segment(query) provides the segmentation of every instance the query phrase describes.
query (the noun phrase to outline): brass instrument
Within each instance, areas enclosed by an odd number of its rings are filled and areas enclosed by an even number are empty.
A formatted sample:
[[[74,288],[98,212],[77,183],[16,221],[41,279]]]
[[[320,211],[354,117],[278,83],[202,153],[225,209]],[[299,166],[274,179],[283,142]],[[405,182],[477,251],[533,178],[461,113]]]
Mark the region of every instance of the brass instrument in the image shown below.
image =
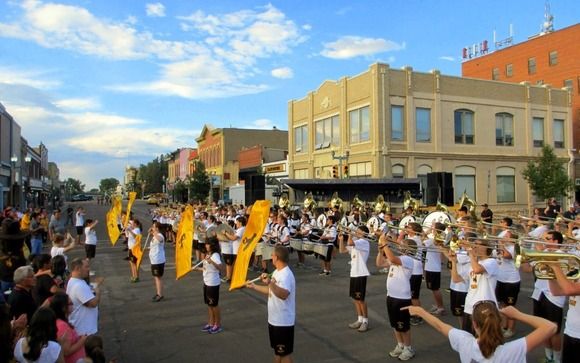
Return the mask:
[[[364,203],[360,198],[359,200],[358,194],[355,194],[353,201],[351,203],[351,209],[356,209],[360,210],[363,208],[364,204]]]
[[[352,236],[356,236],[357,232],[357,230],[350,229],[350,228],[339,225],[337,227],[337,231],[339,235],[344,235],[344,234]],[[364,238],[365,238],[372,242],[377,242],[377,238],[375,234],[361,232]]]
[[[386,213],[390,211],[390,207],[385,203],[384,198],[382,194],[379,194],[374,204],[373,209],[374,211],[377,215],[381,213]]]
[[[476,209],[476,202],[470,199],[466,192],[465,190],[459,202],[460,208],[466,206],[473,220],[478,220],[478,216],[477,218],[475,211]]]
[[[287,193],[283,193],[279,199],[278,204],[281,209],[288,209],[290,206],[290,201]]]
[[[306,197],[303,203],[304,209],[308,210],[306,211],[311,211],[317,207],[317,202],[315,201],[311,192],[309,192],[306,196]]]
[[[445,204],[442,203],[438,200],[436,205],[435,208],[436,211],[440,211],[445,213],[449,213],[448,208]]]
[[[521,263],[531,262],[535,262],[533,268],[533,272],[536,278],[541,279],[546,279],[550,280],[556,278],[555,274],[549,264],[557,263],[566,277],[567,279],[574,280],[580,278],[580,257],[574,254],[569,253],[557,252],[538,251],[530,249],[520,249],[520,254],[517,255],[515,262],[516,267],[520,267]]]
[[[414,212],[419,210],[420,204],[419,206],[419,201],[413,198],[412,197],[410,191],[405,191],[404,194],[403,209],[406,210],[410,207]]]
[[[222,223],[217,226],[215,230],[215,234],[219,241],[232,241],[227,236],[227,234],[235,234],[235,230],[228,224],[226,223]]]
[[[329,204],[330,204],[331,209],[338,207],[341,212],[343,211],[343,203],[342,199],[338,196],[338,192],[334,192],[331,200]]]

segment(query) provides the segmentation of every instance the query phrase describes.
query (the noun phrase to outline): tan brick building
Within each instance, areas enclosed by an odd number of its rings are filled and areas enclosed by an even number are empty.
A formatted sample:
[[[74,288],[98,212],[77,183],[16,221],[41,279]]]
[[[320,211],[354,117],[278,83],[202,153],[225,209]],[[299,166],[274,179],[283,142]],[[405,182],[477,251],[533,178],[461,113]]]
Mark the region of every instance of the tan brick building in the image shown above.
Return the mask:
[[[521,209],[535,202],[521,174],[528,160],[538,155],[540,148],[534,146],[532,135],[532,119],[539,116],[547,120],[546,140],[558,139],[557,155],[568,160],[567,149],[571,144],[571,94],[566,90],[540,86],[469,79],[442,75],[437,71],[426,73],[413,72],[412,68],[392,69],[386,64],[377,63],[361,74],[336,81],[327,81],[301,99],[288,102],[289,132],[289,176],[296,179],[331,178],[333,167],[338,161],[331,156],[348,156],[344,163],[348,165],[349,178],[420,178],[426,185],[426,175],[431,172],[452,172],[456,198],[465,191],[480,204],[486,202],[496,209]],[[563,135],[555,135],[554,130],[563,130]]]

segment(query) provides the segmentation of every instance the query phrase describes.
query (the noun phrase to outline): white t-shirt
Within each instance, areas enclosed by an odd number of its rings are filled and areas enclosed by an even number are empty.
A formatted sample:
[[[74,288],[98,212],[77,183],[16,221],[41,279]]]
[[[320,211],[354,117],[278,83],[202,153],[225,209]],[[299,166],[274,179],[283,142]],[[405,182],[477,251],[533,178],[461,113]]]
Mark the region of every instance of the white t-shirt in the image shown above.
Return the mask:
[[[530,231],[528,235],[533,238],[535,238],[539,239],[543,237],[544,233],[548,231],[549,230],[547,225],[541,225]]]
[[[433,238],[429,238],[424,241],[425,248],[427,246],[427,250],[425,264],[425,271],[436,272],[441,272],[441,252],[435,250],[436,248],[435,241]]]
[[[565,306],[566,296],[556,296],[552,294],[549,288],[549,284],[548,280],[542,279],[536,279],[534,286],[534,290],[531,296],[534,300],[539,301],[542,294],[544,294],[549,301],[555,305],[562,308]]]
[[[347,250],[349,251],[351,259],[351,264],[350,277],[356,277],[369,276],[370,274],[367,265],[370,249],[370,243],[365,239],[361,238],[353,241],[355,246],[347,246]]]
[[[515,255],[515,246],[512,244],[505,244],[505,250],[513,257],[507,259],[502,257],[498,262],[499,268],[498,272],[497,281],[508,283],[515,283],[521,281],[519,271],[516,267],[514,259]]]
[[[569,305],[567,314],[566,323],[564,334],[576,339],[580,339],[580,296],[569,296]]]
[[[156,233],[152,238],[150,243],[149,256],[151,264],[161,264],[166,262],[164,247],[165,240],[163,235],[160,233]]]
[[[414,263],[413,268],[412,275],[422,275],[423,273],[423,265],[422,261],[423,255],[422,256],[423,248],[423,243],[420,237],[418,236],[411,237],[411,239],[415,241],[417,245],[417,251],[414,259],[413,260]]]
[[[232,241],[219,241],[220,248],[222,255],[229,255],[233,254],[233,246]]]
[[[493,301],[497,304],[495,293],[497,278],[498,266],[496,258],[487,258],[478,262],[486,271],[477,275],[470,268],[468,286],[468,291],[465,302],[464,312],[468,314],[472,314],[474,304],[480,301],[488,300]]]
[[[452,278],[450,284],[450,289],[459,292],[468,292],[468,284],[470,268],[470,259],[468,255],[463,251],[457,252],[457,262],[456,266],[458,275],[463,278],[463,282],[454,282]]]
[[[288,245],[290,241],[289,239],[290,237],[290,230],[288,226],[281,225],[278,229],[277,234],[277,243],[279,243],[283,245]]]
[[[205,260],[203,262],[203,281],[206,286],[220,286],[220,272],[218,268],[212,264]],[[218,264],[222,263],[219,253],[213,253],[210,258],[214,263]]]
[[[54,341],[48,341],[48,345],[42,348],[41,353],[38,359],[33,363],[52,363],[56,362],[60,354],[61,350],[60,344]],[[24,337],[19,339],[15,346],[14,351],[14,357],[17,362],[21,362],[26,363],[31,361],[24,358],[23,351],[23,345],[26,338]]]
[[[245,231],[245,226],[241,226],[241,227],[237,229],[235,233],[236,237],[236,240],[232,242],[233,252],[234,255],[237,255],[241,242],[243,235]]]
[[[83,227],[85,222],[84,215],[84,213],[77,211],[75,217],[75,227]]]
[[[280,270],[276,269],[272,274],[272,278],[277,286],[286,290],[290,293],[285,300],[279,298],[270,291],[268,301],[268,323],[274,326],[295,326],[295,301],[296,285],[294,275],[288,266],[287,266]]]
[[[86,227],[84,230],[86,238],[85,239],[85,244],[90,245],[96,245],[97,243],[97,237],[96,232],[95,230],[90,228],[91,227]]]
[[[392,264],[389,269],[389,273],[386,282],[387,296],[399,299],[411,299],[410,279],[412,272],[414,263],[414,259],[408,256],[399,256],[402,265],[396,265]]]
[[[505,362],[516,363],[526,363],[526,358],[527,347],[525,338],[521,338],[498,346],[492,356],[488,358],[484,358],[480,350],[476,338],[468,332],[454,328],[449,331],[448,338],[452,349],[458,352],[462,363],[470,363],[474,362],[481,363],[501,363]]]
[[[136,245],[136,236],[134,235],[138,235],[142,233],[141,232],[140,228],[136,227],[137,228],[132,229],[133,234],[128,232],[127,231],[126,235],[128,239],[128,248],[131,249]]]
[[[86,282],[87,281],[77,278],[71,277],[68,282],[66,292],[74,305],[69,317],[69,321],[75,328],[79,335],[88,334],[86,335],[96,334],[98,331],[98,307],[91,308],[84,305],[87,302],[94,298],[95,296],[90,287]]]

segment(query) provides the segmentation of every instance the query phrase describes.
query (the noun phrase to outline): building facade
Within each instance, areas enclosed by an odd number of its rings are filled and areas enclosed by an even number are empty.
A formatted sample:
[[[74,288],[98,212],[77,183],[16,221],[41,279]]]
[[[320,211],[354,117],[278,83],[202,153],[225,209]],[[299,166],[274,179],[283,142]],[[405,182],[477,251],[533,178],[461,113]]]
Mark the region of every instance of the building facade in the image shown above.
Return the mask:
[[[452,172],[456,201],[464,191],[479,204],[485,203],[500,209],[522,209],[536,202],[521,174],[527,162],[537,156],[542,149],[533,142],[533,118],[546,119],[545,140],[555,147],[556,155],[568,161],[568,148],[572,145],[571,110],[571,95],[568,91],[551,87],[470,79],[441,75],[439,71],[428,73],[413,72],[412,68],[394,69],[385,64],[377,63],[361,74],[336,81],[327,81],[301,99],[290,101],[288,105],[289,125],[289,176],[295,179],[316,179],[333,178],[336,168],[342,177],[355,178],[419,178],[426,182],[427,174],[433,172]]]

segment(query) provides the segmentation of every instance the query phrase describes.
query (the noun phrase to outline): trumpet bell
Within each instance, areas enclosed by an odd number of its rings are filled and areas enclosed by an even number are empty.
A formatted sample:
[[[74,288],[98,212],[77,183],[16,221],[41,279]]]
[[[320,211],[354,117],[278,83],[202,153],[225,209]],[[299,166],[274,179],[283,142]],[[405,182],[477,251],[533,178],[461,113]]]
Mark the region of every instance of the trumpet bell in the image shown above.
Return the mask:
[[[235,231],[230,225],[226,223],[223,223],[218,225],[215,229],[215,234],[219,241],[230,241],[226,234],[233,234],[236,232]]]
[[[535,250],[520,248],[514,264],[519,268],[521,263],[534,262],[533,272],[536,278],[548,280],[555,279],[556,276],[551,266],[556,263],[565,275],[567,279],[574,280],[580,278],[580,257],[574,254],[558,252],[537,251]]]

